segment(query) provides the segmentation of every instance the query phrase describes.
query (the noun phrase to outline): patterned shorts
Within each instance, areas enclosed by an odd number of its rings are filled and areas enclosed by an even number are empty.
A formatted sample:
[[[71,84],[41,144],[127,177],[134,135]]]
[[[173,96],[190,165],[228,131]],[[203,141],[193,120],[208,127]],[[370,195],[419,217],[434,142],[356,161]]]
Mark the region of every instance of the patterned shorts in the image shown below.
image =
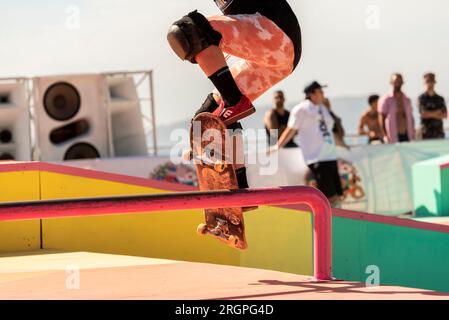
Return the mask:
[[[259,97],[279,82],[291,74],[294,68],[295,52],[294,45],[292,41],[276,24],[266,17],[259,14],[240,14],[242,15],[216,16],[208,17],[208,19],[214,29],[221,33],[223,37],[221,42],[220,47],[224,53],[237,58],[237,60],[230,68],[234,78],[242,93],[248,97],[251,101],[255,101]]]

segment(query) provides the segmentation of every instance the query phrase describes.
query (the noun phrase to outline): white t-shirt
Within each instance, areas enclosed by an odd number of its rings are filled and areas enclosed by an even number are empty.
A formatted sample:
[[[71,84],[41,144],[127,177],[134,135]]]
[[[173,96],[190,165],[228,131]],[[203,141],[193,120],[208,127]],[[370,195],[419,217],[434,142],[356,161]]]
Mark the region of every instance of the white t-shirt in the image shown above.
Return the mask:
[[[334,126],[334,121],[327,108],[323,105],[315,105],[309,100],[305,100],[291,110],[288,126],[290,128],[298,131],[295,141],[301,148],[307,165],[328,161],[333,161],[337,159],[337,152],[332,130]]]

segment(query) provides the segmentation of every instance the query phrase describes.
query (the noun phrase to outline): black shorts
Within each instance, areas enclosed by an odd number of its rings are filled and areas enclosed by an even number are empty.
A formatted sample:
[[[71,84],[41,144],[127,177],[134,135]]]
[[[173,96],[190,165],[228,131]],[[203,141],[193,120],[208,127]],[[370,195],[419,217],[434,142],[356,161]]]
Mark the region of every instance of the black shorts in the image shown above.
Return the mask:
[[[311,170],[318,185],[318,189],[328,198],[331,198],[335,196],[342,196],[343,194],[340,175],[339,174],[337,161],[329,161],[327,162],[321,162],[309,165],[310,170]]]

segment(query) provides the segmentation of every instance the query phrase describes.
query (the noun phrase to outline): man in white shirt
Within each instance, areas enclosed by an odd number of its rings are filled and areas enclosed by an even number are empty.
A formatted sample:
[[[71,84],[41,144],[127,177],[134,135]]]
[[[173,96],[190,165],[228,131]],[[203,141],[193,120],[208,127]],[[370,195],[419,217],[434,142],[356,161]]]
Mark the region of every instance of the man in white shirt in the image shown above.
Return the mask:
[[[343,193],[338,168],[336,147],[332,132],[335,123],[328,110],[323,103],[325,99],[323,88],[324,87],[315,81],[305,87],[306,100],[297,105],[291,112],[287,128],[279,139],[278,144],[271,148],[271,152],[282,148],[295,136],[295,142],[301,147],[305,162],[313,173],[318,185],[318,189],[322,191],[334,206],[339,206],[341,197]]]

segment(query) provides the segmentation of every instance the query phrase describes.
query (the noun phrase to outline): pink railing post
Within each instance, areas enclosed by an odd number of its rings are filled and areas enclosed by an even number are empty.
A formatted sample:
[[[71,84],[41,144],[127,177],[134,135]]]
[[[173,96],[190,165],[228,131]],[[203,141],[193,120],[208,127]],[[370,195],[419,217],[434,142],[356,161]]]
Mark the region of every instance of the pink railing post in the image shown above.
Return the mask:
[[[52,218],[87,216],[96,216],[129,213],[142,213],[210,208],[253,206],[305,204],[311,208],[314,216],[314,276],[316,280],[332,280],[332,214],[330,204],[324,195],[320,191],[308,187],[298,186],[296,187],[285,187],[269,189],[255,189],[228,191],[195,192],[183,193],[117,197],[46,201],[11,203],[0,204],[0,221]]]

